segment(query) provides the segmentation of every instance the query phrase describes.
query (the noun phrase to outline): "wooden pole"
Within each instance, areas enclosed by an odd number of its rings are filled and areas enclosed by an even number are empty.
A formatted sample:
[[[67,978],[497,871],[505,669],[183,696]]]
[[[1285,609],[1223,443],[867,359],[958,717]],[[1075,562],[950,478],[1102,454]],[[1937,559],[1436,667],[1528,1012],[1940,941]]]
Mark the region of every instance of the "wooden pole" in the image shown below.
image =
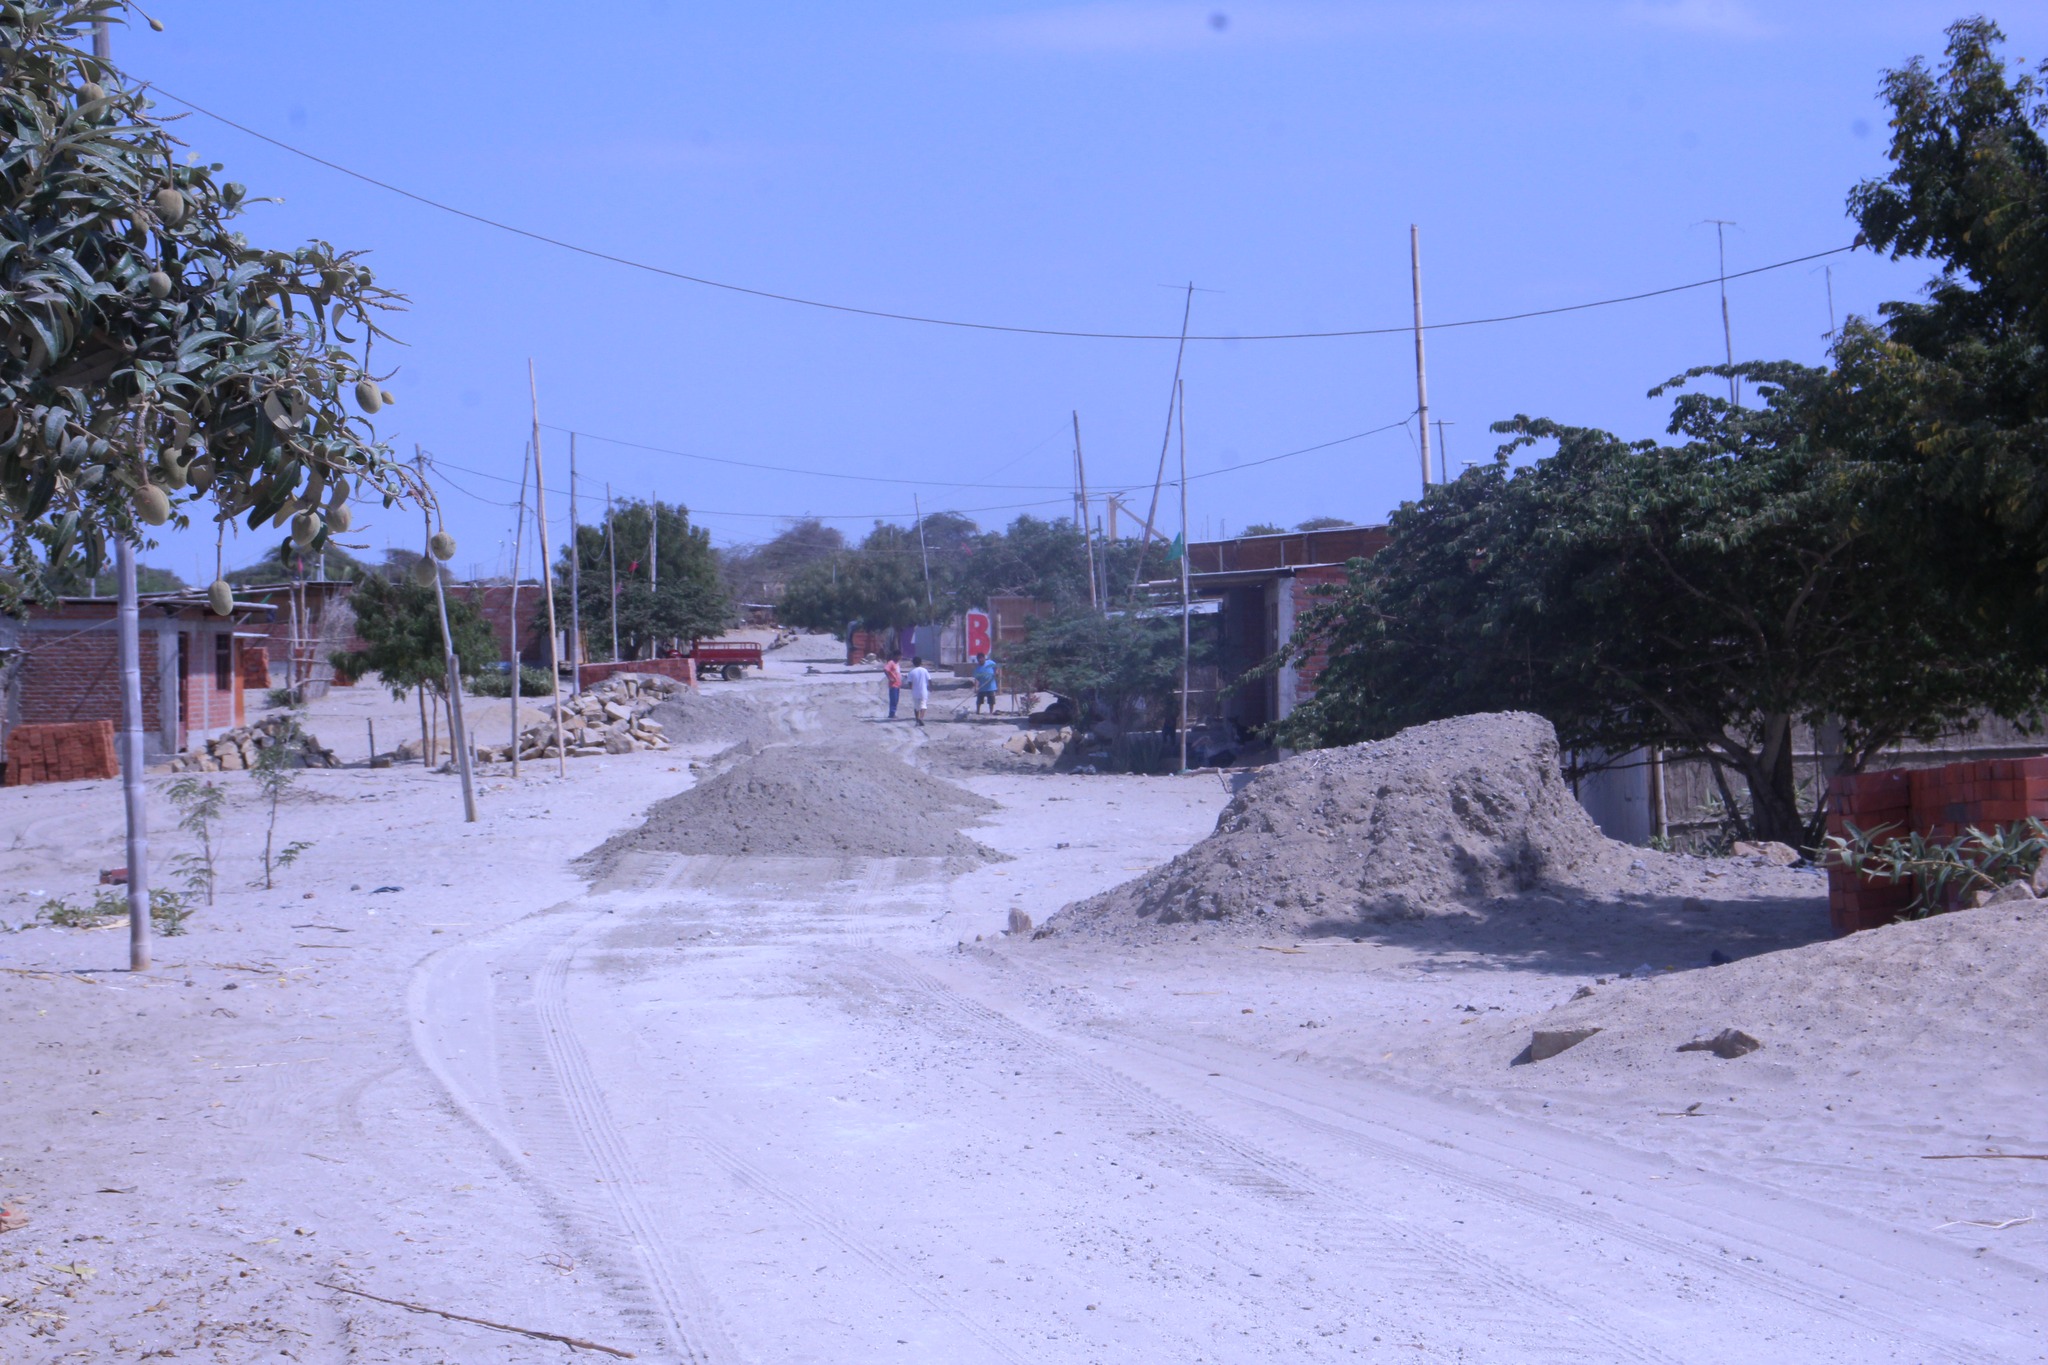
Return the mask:
[[[929,559],[921,511],[921,499],[914,493],[914,512],[916,519],[923,569],[923,573],[927,594],[928,607],[933,606],[933,596],[929,564]]]
[[[1133,576],[1132,591],[1134,596],[1143,577],[1145,552],[1153,533],[1166,460],[1170,448],[1176,403],[1178,396],[1194,287],[1190,281],[1187,287],[1186,298],[1172,386],[1169,395],[1169,407],[1151,502],[1146,518]]]
[[[542,587],[546,603],[549,632],[550,674],[559,776],[566,777],[566,749],[559,683],[560,645],[552,586],[552,567],[547,540],[544,471],[536,376],[533,361],[529,358],[529,379],[532,408],[532,436],[538,545],[542,567]]]
[[[521,742],[519,722],[519,710],[522,685],[518,607],[525,513],[526,488],[529,462],[523,458],[513,557],[508,642],[511,683],[509,717],[512,776],[519,776]]]
[[[576,432],[570,432],[569,474],[571,559],[570,566],[571,608],[570,652],[572,670],[572,695],[580,696],[583,653],[580,619],[580,536],[577,513]]]
[[[607,482],[606,487],[606,535],[609,567],[610,593],[611,658],[615,662],[620,661],[620,643],[618,623],[618,598],[619,592],[616,565],[616,546],[613,522],[613,504],[611,491]]]
[[[467,742],[462,707],[460,665],[453,643],[442,577],[431,549],[433,526],[431,512],[423,504],[422,509],[428,559],[435,567],[433,578],[439,620],[444,648],[444,661],[451,740],[456,752],[466,822],[475,823],[478,819],[473,778],[472,754]],[[416,459],[424,470],[423,458],[416,443]]]
[[[1190,550],[1188,532],[1187,476],[1184,413],[1184,384],[1176,383],[1179,436],[1179,494],[1181,518],[1181,553],[1180,558],[1182,659],[1179,738],[1180,746],[1179,771],[1184,774],[1188,768],[1189,693],[1191,674]]]
[[[122,730],[119,744],[126,826],[127,894],[130,923],[130,971],[148,971],[151,965],[151,928],[149,895],[146,791],[143,778],[143,744],[140,678],[139,605],[134,546],[126,536],[116,536],[117,603],[117,654],[121,677]],[[109,22],[99,19],[94,26],[94,57],[102,63],[112,63]],[[136,458],[143,460],[143,419],[138,413],[135,420]]]
[[[1421,439],[1420,452],[1422,483],[1425,494],[1432,482],[1432,470],[1429,409],[1426,374],[1421,270],[1419,252],[1419,227],[1411,223],[1411,266],[1413,301],[1413,323]]]
[[[1085,464],[1078,420],[1078,410],[1073,410],[1076,468],[1080,502],[1080,526],[1083,532],[1090,591],[1091,609],[1099,610],[1101,605],[1097,591],[1092,521],[1085,472]]]

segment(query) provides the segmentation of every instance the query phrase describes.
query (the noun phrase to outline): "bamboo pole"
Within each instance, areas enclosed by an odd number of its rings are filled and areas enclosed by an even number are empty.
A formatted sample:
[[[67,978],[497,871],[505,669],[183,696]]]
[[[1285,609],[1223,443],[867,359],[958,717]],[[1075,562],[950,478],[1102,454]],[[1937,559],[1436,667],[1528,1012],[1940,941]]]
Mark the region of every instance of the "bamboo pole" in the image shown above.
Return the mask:
[[[467,742],[461,704],[460,663],[453,643],[442,577],[437,562],[433,559],[431,543],[433,528],[431,511],[423,504],[422,509],[429,562],[435,566],[433,581],[444,650],[444,663],[451,742],[456,752],[466,822],[475,823],[478,819],[473,777],[473,756]],[[416,458],[423,468],[423,459],[416,444]]]
[[[133,543],[124,535],[116,535],[118,591],[117,648],[121,679],[122,730],[119,745],[126,824],[127,894],[130,934],[130,971],[143,972],[151,968],[151,939],[146,794],[143,777],[144,744],[143,740],[139,648],[139,605]]]
[[[566,778],[566,751],[559,681],[560,645],[552,585],[552,568],[548,547],[540,418],[538,409],[537,382],[533,361],[529,358],[529,379],[532,408],[532,434],[538,546],[542,565],[542,586],[545,596],[549,633],[550,677],[553,684],[553,711],[559,775]]]
[[[1101,606],[1097,591],[1093,528],[1085,472],[1085,465],[1077,410],[1073,410],[1076,473],[1081,506],[1080,527],[1083,532],[1090,591],[1091,609],[1099,610]]]
[[[580,532],[577,514],[576,432],[570,432],[570,452],[569,456],[570,588],[571,603],[570,658],[572,669],[572,695],[581,696],[581,668],[584,661],[580,616]]]
[[[610,603],[611,657],[614,662],[620,661],[620,642],[618,622],[618,599],[619,591],[616,566],[616,545],[613,520],[613,503],[611,490],[607,481],[606,488],[606,533],[609,573]]]
[[[1189,693],[1191,668],[1190,587],[1186,451],[1184,411],[1184,384],[1176,382],[1179,435],[1179,493],[1181,517],[1181,543],[1180,566],[1181,592],[1182,675],[1179,735],[1180,747],[1179,771],[1184,774],[1188,768]]]
[[[515,532],[508,640],[511,686],[509,716],[512,777],[519,777],[520,747],[519,709],[522,681],[518,603],[523,544],[527,476],[530,462],[522,458],[522,474]]]

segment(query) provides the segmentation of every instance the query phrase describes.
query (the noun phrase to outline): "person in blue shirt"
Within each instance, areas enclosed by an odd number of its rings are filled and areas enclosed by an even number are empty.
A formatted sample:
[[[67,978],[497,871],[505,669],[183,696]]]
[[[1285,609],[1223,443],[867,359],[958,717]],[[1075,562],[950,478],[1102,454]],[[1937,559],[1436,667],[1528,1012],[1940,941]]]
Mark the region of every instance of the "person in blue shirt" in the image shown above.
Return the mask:
[[[976,687],[976,697],[975,714],[980,715],[984,701],[991,715],[996,714],[996,704],[998,688],[998,663],[987,655],[977,655],[973,676]]]

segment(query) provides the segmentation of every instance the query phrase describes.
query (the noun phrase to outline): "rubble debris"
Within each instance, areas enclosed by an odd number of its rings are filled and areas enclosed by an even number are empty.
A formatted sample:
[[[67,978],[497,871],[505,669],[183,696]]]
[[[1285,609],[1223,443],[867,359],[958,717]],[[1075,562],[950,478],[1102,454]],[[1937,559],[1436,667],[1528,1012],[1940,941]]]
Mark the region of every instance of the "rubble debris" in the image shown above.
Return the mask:
[[[1601,1032],[1597,1026],[1533,1031],[1528,1045],[1512,1064],[1525,1065],[1554,1057]]]
[[[260,752],[279,744],[294,722],[291,716],[273,716],[259,721],[251,726],[232,729],[194,749],[170,759],[169,770],[175,772],[213,772],[246,770],[253,767]],[[331,768],[342,766],[333,751],[320,744],[317,738],[300,729],[297,766]]]
[[[585,690],[579,697],[565,697],[542,709],[547,718],[525,729],[519,736],[517,753],[521,760],[550,759],[558,756],[555,716],[560,711],[563,741],[568,757],[596,757],[670,748],[665,725],[650,714],[662,703],[689,690],[688,683],[656,674],[618,673]],[[479,762],[510,762],[515,751],[512,745],[479,744],[475,753]]]
[[[1680,1045],[1677,1052],[1707,1051],[1724,1060],[1731,1060],[1759,1050],[1763,1045],[1761,1040],[1742,1030],[1727,1028],[1711,1038],[1702,1038]]]
[[[1732,856],[1756,858],[1772,866],[1790,866],[1799,862],[1802,855],[1795,849],[1783,843],[1774,841],[1736,841],[1731,848]]]

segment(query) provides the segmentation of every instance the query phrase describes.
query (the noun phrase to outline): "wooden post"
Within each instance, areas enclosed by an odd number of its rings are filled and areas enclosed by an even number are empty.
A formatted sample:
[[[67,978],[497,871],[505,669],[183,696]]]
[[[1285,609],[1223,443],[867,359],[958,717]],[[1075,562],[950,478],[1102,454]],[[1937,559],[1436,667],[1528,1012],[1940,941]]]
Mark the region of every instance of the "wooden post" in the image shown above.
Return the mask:
[[[1091,609],[1100,609],[1101,604],[1097,592],[1093,533],[1085,473],[1085,463],[1078,421],[1078,410],[1073,410],[1076,469],[1081,507],[1080,526],[1083,531],[1090,591]]]
[[[523,458],[511,577],[510,620],[508,634],[511,677],[510,724],[511,770],[514,778],[519,776],[521,740],[519,722],[520,697],[522,688],[519,619],[517,611],[522,557],[527,475],[530,463]]]
[[[1191,666],[1190,557],[1184,413],[1184,384],[1176,383],[1176,405],[1178,410],[1181,531],[1181,553],[1180,557],[1182,646],[1183,654],[1179,736],[1180,746],[1179,772],[1186,773],[1188,766],[1189,693]]]
[[[1171,441],[1192,301],[1193,286],[1191,281],[1187,286],[1186,298],[1172,386],[1169,396],[1169,409],[1152,497],[1146,518],[1136,561],[1131,589],[1134,596],[1144,573],[1144,553],[1153,534],[1165,464]]]
[[[583,656],[580,623],[580,536],[577,517],[576,456],[576,432],[570,432],[569,470],[570,474],[570,577],[571,599],[570,657],[572,668],[572,695],[580,696]]]
[[[1419,255],[1419,227],[1411,223],[1411,264],[1413,299],[1413,321],[1421,440],[1420,449],[1422,483],[1425,494],[1432,481],[1432,470],[1429,409],[1426,378],[1422,292],[1422,280]]]
[[[119,744],[126,823],[127,897],[130,926],[130,971],[143,972],[151,968],[151,941],[146,792],[143,777],[144,743],[143,739],[139,649],[139,606],[134,546],[126,536],[116,536],[118,591],[117,651],[120,671],[122,727]]]
[[[545,595],[549,633],[550,673],[559,775],[566,778],[566,750],[559,684],[560,645],[552,586],[552,567],[548,548],[541,432],[537,395],[537,382],[533,362],[529,358],[529,377],[532,408],[532,433],[538,545],[543,570],[541,583]]]

